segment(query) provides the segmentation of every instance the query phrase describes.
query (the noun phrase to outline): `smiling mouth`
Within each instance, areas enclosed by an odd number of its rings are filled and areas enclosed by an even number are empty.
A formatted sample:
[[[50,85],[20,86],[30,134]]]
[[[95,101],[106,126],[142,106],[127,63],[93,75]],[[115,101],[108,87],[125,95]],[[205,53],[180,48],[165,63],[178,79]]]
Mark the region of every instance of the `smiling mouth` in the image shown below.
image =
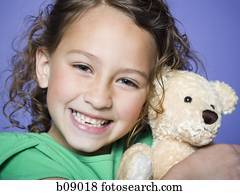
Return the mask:
[[[90,117],[83,114],[73,109],[70,109],[75,120],[79,123],[83,125],[85,125],[91,127],[100,128],[104,127],[108,125],[112,122],[113,122],[112,120],[100,119]]]

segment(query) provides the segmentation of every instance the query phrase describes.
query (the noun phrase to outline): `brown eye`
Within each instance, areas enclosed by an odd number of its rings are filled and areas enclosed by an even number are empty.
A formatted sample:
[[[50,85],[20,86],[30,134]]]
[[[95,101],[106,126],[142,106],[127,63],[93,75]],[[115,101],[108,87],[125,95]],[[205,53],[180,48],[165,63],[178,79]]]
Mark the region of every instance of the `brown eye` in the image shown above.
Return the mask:
[[[73,64],[73,67],[77,68],[78,70],[84,72],[88,73],[92,73],[93,72],[90,66],[86,64],[80,63],[76,64]]]
[[[121,80],[120,78],[118,82],[120,82],[120,83],[125,85],[129,87],[138,88],[140,87],[133,81],[129,79],[125,78],[121,78]]]
[[[192,101],[192,98],[190,96],[186,96],[184,99],[184,102],[189,103],[193,102]]]

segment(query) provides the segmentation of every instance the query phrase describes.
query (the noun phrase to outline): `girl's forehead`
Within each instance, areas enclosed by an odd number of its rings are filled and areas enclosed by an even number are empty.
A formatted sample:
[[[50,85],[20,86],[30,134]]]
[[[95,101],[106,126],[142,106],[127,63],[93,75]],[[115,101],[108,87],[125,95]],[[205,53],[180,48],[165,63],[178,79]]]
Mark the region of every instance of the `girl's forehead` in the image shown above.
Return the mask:
[[[93,34],[95,32],[102,30],[111,31],[112,29],[112,33],[119,34],[121,33],[126,35],[131,32],[132,32],[133,30],[137,37],[139,35],[151,42],[151,44],[155,44],[155,40],[153,38],[151,34],[144,29],[137,26],[133,19],[128,15],[124,12],[110,6],[106,5],[100,5],[89,9],[84,12],[67,28],[66,32],[69,31],[74,31],[78,30],[79,32],[82,30],[88,31],[89,36]],[[117,32],[115,31],[113,30],[117,30]]]
[[[123,57],[129,56],[129,58],[146,58],[150,59],[155,58],[157,50],[155,42],[151,34],[136,25],[132,19],[124,13],[116,9],[109,6],[101,5],[102,6],[95,7],[89,10],[82,15],[70,25],[65,32],[59,45],[64,44],[64,48],[76,47],[70,49],[79,49],[77,48],[85,49],[90,52],[97,53],[101,52],[101,54],[108,52],[118,52],[124,55]]]

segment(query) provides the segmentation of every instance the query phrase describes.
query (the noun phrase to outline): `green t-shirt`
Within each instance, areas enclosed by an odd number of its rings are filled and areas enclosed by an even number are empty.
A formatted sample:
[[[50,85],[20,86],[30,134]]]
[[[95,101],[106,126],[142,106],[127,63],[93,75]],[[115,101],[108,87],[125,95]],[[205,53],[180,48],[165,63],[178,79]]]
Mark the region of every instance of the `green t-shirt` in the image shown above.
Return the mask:
[[[46,133],[36,134],[38,133],[0,133],[0,179],[34,179],[57,178],[61,178],[73,180],[78,179],[86,179],[90,180],[95,179],[103,179],[107,180],[115,178],[117,171],[123,152],[123,139],[113,144],[112,149],[110,154],[91,156],[85,156],[77,154],[65,148],[54,140],[51,136]],[[146,133],[137,141],[150,145],[152,141],[151,133]]]

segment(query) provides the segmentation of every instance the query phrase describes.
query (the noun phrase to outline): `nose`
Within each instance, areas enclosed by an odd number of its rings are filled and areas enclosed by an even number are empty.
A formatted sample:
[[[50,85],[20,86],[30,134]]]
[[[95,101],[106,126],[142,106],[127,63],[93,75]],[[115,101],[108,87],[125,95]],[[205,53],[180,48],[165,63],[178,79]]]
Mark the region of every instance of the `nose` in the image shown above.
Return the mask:
[[[90,86],[87,91],[84,95],[84,101],[89,104],[95,109],[101,110],[104,109],[108,109],[112,107],[112,100],[111,93],[110,89],[106,86],[102,86],[97,84]]]
[[[214,112],[210,110],[204,110],[202,114],[202,116],[204,120],[205,124],[210,124],[208,125],[215,123],[217,121],[218,117],[218,115]]]

